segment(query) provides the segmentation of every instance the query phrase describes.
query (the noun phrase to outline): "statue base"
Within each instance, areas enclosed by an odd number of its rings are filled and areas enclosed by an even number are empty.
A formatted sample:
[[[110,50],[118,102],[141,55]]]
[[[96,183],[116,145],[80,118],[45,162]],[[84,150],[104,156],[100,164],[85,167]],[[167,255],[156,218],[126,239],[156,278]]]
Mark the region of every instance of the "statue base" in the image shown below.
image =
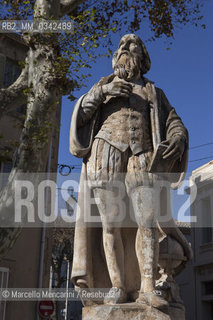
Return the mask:
[[[170,303],[169,309],[169,313],[171,320],[185,320],[185,308],[183,304],[179,303]]]
[[[148,306],[135,303],[125,303],[127,304],[106,305],[108,304],[102,305],[96,305],[83,308],[82,320],[139,320],[171,320],[172,318],[167,314],[155,308]],[[180,317],[179,320],[183,320]]]

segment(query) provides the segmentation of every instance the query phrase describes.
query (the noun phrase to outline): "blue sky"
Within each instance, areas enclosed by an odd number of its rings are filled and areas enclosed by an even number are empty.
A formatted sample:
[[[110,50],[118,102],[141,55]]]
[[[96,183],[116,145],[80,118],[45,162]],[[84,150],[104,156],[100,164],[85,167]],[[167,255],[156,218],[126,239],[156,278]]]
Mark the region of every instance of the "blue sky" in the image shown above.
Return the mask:
[[[162,39],[146,43],[152,62],[151,70],[146,74],[147,78],[154,81],[156,85],[164,90],[170,102],[182,119],[189,132],[190,142],[190,147],[213,142],[213,83],[212,79],[213,75],[213,21],[212,17],[213,9],[213,0],[205,0],[205,5],[202,11],[204,16],[202,23],[205,23],[207,28],[205,30],[188,25],[176,31],[174,40],[170,50],[167,50],[168,42]],[[59,155],[58,163],[70,165],[81,164],[81,159],[74,158],[69,152],[69,134],[70,120],[75,102],[71,102],[64,96],[62,106],[61,125]],[[97,82],[102,76],[106,76],[112,72],[111,59],[106,58],[97,60],[92,66],[92,75],[87,84],[89,88],[84,88],[75,94],[78,97],[89,90],[93,84]],[[213,144],[208,146],[190,150],[189,157],[189,161],[205,157],[212,156],[212,158],[194,162],[189,162],[188,171],[190,172],[200,166],[213,159]],[[143,39],[147,39],[147,30],[140,30],[137,34]],[[119,40],[119,36],[115,36],[113,50],[116,50]]]

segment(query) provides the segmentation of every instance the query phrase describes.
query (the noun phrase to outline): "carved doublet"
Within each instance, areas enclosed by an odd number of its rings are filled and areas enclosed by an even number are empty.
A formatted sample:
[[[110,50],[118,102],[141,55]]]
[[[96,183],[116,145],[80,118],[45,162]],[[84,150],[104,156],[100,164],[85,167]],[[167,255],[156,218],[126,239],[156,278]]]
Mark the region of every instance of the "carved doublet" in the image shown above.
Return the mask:
[[[129,98],[119,98],[115,97],[107,99],[105,103],[103,104],[101,112],[101,126],[99,131],[96,136],[96,138],[102,138],[118,149],[123,152],[124,152],[129,146],[133,154],[150,151],[153,150],[150,120],[150,109],[146,96],[145,88],[140,86],[134,85],[132,93]]]

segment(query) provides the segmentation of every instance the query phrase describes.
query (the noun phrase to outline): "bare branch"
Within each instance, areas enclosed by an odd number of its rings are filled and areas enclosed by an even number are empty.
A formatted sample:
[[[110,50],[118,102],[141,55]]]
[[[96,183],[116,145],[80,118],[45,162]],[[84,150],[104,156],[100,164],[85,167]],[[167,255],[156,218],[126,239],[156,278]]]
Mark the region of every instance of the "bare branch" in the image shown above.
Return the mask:
[[[18,78],[10,87],[6,88],[1,88],[0,91],[0,114],[2,115],[6,112],[10,111],[26,102],[26,97],[24,94],[23,90],[27,88],[28,82],[28,63],[26,63],[19,77]]]
[[[63,15],[72,13],[77,7],[78,6],[82,3],[86,1],[84,0],[60,0],[61,9],[60,10],[60,15],[63,16]]]
[[[60,9],[60,1],[56,0],[48,1],[50,0],[37,0],[35,1],[34,10],[34,18],[42,18],[42,17],[47,19],[49,16],[49,18],[51,17],[56,19],[58,17]]]

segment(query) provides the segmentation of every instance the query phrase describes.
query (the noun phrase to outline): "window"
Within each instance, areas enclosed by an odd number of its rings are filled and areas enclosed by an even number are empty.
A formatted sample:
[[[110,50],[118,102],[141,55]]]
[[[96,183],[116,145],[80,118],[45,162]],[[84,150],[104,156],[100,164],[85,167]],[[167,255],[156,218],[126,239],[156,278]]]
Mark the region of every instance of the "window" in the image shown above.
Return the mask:
[[[3,87],[4,78],[5,70],[5,66],[6,56],[1,53],[0,54],[0,88]]]
[[[1,268],[0,266],[0,289],[7,288],[8,288],[9,271],[9,269],[7,268]],[[5,320],[6,305],[6,301],[4,301],[0,300],[0,319]]]
[[[211,198],[209,197],[205,197],[207,198],[202,199],[202,213],[201,211],[202,217],[202,244],[204,244],[212,242],[212,226],[211,207]]]
[[[15,81],[16,81],[19,76],[21,72],[21,69],[17,62],[8,58],[6,58],[6,61],[4,71],[4,76],[3,85],[4,87],[8,87]]]
[[[25,115],[26,113],[27,106],[28,105],[24,104],[20,106],[15,109],[15,111],[21,114]]]
[[[6,185],[8,178],[13,166],[11,162],[1,162],[0,165],[0,190]]]
[[[209,281],[204,283],[205,291],[205,295],[213,295],[213,281]]]

